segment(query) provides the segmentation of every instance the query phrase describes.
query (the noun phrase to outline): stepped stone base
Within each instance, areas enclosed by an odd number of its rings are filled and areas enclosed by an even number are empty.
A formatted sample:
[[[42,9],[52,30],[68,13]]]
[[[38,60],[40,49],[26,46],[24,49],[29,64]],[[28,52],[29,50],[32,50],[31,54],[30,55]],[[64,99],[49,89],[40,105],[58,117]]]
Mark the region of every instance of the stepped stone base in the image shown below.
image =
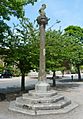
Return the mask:
[[[69,112],[70,111],[78,106],[79,105],[75,103],[61,95],[59,95],[56,91],[52,90],[50,90],[50,87],[48,83],[44,82],[38,82],[38,84],[36,84],[35,89],[34,91],[30,91],[29,93],[21,95],[23,96],[15,99],[17,100],[11,102],[9,107],[9,111],[10,110],[23,113],[25,114],[34,115],[52,114],[56,114]],[[43,87],[44,85],[44,89]]]
[[[73,102],[71,102],[73,103],[63,108],[55,110],[52,109],[48,110],[31,110],[26,108],[24,109],[15,105],[15,101],[12,101],[10,104],[9,110],[16,111],[14,112],[19,112],[24,114],[33,115],[40,115],[53,114],[61,114],[69,112],[76,108],[78,105],[79,104],[77,104]]]

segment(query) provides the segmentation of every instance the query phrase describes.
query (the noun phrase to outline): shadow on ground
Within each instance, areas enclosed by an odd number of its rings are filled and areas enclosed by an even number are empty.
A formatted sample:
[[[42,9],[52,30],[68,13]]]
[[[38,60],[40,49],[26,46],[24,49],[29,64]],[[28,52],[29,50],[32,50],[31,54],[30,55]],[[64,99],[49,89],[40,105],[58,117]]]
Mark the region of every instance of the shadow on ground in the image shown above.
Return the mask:
[[[27,89],[23,92],[21,90],[19,87],[8,87],[5,89],[0,89],[0,101],[6,100],[9,101],[17,99],[15,98],[21,96],[22,96],[23,93],[29,93],[28,92],[29,90],[33,90],[35,87],[35,85],[32,85],[25,88]],[[53,87],[51,82],[51,89],[53,89],[59,91],[69,91],[75,88],[77,88],[81,85],[78,83],[76,82],[78,82],[77,79],[73,81],[70,80],[72,79],[56,79],[56,85],[57,86]]]
[[[69,91],[75,88],[77,88],[81,85],[79,84],[56,84],[56,86],[55,87],[51,87],[54,89],[58,91]]]
[[[8,87],[4,89],[0,89],[0,101],[6,100],[7,101],[15,100],[16,98],[17,97],[22,96],[23,93],[28,93],[29,90],[33,90],[35,87],[35,85],[31,85],[31,86],[26,87],[25,91],[20,91],[22,90],[18,87]]]
[[[83,79],[80,81],[77,80],[79,79],[70,80],[72,79],[59,79],[61,80],[56,79],[56,86],[52,88],[57,90],[60,91],[67,91],[71,90],[75,88],[78,88],[81,84],[82,81],[83,83]],[[79,82],[81,83],[78,83]]]

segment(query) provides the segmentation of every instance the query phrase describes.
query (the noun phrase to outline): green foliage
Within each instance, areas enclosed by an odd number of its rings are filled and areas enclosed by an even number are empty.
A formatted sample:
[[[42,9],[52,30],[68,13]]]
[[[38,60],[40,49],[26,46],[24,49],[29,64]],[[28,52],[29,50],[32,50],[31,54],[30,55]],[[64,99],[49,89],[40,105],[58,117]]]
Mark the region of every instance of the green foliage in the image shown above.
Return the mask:
[[[30,23],[28,19],[22,19],[21,21],[20,19],[20,24],[16,26],[14,26],[14,29],[13,29],[11,37],[9,36],[6,42],[7,43],[6,47],[8,48],[5,57],[4,55],[5,59],[5,62],[8,64],[12,64],[13,66],[13,64],[17,65],[17,66],[20,70],[22,74],[28,73],[29,71],[35,67],[35,63],[33,66],[33,62],[37,62],[36,52],[36,48],[38,44],[36,44],[37,42],[35,34],[36,34],[36,30],[33,27],[32,23]]]
[[[11,30],[9,26],[7,25],[6,21],[9,21],[10,20],[12,15],[15,17],[17,17],[19,20],[19,18],[23,18],[25,16],[25,12],[23,8],[25,4],[26,5],[30,3],[33,4],[34,4],[34,2],[38,1],[36,0],[0,0],[0,47],[5,47],[5,42],[4,42],[7,38],[7,37],[11,35]]]
[[[1,63],[0,66],[0,73],[2,73],[2,72],[4,68],[4,67]]]
[[[36,52],[37,52],[36,48],[38,47],[37,40],[36,38],[37,32],[34,28],[31,22],[28,21],[30,20],[23,18],[25,19],[20,20],[20,24],[16,26],[14,26],[14,28],[11,32],[11,36],[8,37],[5,41],[5,47],[7,47],[3,49],[5,49],[4,54],[6,54],[2,57],[4,57],[4,62],[9,65],[9,64],[12,65],[16,65],[20,71],[22,77],[21,84],[21,90],[25,90],[25,77],[26,73],[27,73],[31,70],[35,68],[36,65],[34,64],[37,64],[38,59],[37,58]],[[13,72],[17,75],[18,72]],[[35,62],[37,63],[34,63]]]
[[[64,53],[62,53],[66,56],[64,57],[68,57],[66,58],[70,60],[69,61],[75,65],[76,64],[81,64],[83,61],[83,45],[80,41],[80,39],[79,39],[75,36],[69,36],[65,33],[64,37],[63,35],[64,41]],[[74,35],[75,35],[75,34],[74,33]]]
[[[76,74],[77,73],[77,69],[74,65],[73,69],[72,67],[71,70],[70,70],[72,74]]]
[[[76,38],[77,39],[79,39],[82,43],[83,41],[83,28],[82,28],[78,26],[67,26],[69,27],[65,28],[65,34],[68,36],[72,36]]]
[[[4,61],[8,64],[14,65],[15,64],[16,64],[18,68],[19,68],[22,75],[22,79],[21,88],[23,90],[25,89],[24,82],[25,77],[25,73],[32,69],[32,61],[33,57],[32,59],[34,53],[32,53],[32,44],[34,40],[32,39],[35,39],[33,25],[32,27],[32,23],[29,22],[27,18],[26,20],[25,17],[24,19],[25,13],[23,9],[24,5],[31,3],[32,5],[38,0],[5,0],[1,0],[0,3],[0,48],[1,46],[0,50],[1,56],[4,57]],[[20,26],[18,25],[19,26],[14,26],[14,28],[12,31],[10,28],[6,23],[6,21],[9,21],[12,15],[15,17],[17,17],[20,21]],[[3,53],[1,52],[3,49]]]
[[[8,20],[10,20],[10,15],[12,15],[13,13],[13,15],[18,17],[18,18],[23,16],[24,15],[23,6],[30,3],[33,4],[34,4],[34,2],[38,1],[36,0],[0,0],[0,18]]]
[[[62,52],[61,48],[62,46],[61,41],[62,43],[62,37],[60,32],[58,31],[53,30],[55,31],[53,31],[51,30],[47,32],[46,35],[46,68],[53,71],[54,70],[55,71],[61,69],[62,65],[61,65],[63,61],[62,56]]]
[[[61,71],[66,70],[70,70],[71,68],[71,64],[75,65],[75,67],[78,63],[80,66],[83,62],[83,45],[80,41],[79,37],[76,36],[76,33],[73,32],[73,29],[72,31],[74,34],[72,35],[69,34],[70,31],[71,33],[71,29],[69,32],[69,29],[68,30],[68,32],[66,28],[66,32],[65,30],[64,34],[62,34],[58,31],[51,31],[51,30],[46,33],[46,66],[48,71],[48,69],[51,70],[63,70]],[[69,28],[70,28],[71,27],[67,27]],[[82,31],[81,32],[82,34]],[[79,36],[79,33],[78,34]]]
[[[83,65],[79,67],[81,68],[79,69],[83,70]]]
[[[78,74],[78,79],[81,80],[80,67],[80,65],[83,65],[83,45],[82,41],[83,37],[83,29],[77,26],[70,26],[65,29],[64,38],[64,55],[68,57],[67,58],[69,61],[70,62],[75,66],[76,66]]]

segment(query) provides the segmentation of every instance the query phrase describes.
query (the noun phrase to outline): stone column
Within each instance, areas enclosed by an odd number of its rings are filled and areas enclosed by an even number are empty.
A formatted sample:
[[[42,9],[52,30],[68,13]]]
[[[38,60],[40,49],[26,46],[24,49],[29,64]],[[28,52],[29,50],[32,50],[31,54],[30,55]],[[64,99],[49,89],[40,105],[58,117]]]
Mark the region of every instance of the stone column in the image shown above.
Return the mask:
[[[50,85],[46,82],[46,78],[45,65],[45,28],[47,23],[48,25],[48,18],[47,18],[45,13],[44,10],[46,7],[46,6],[47,5],[43,4],[41,9],[39,10],[40,16],[37,17],[37,23],[39,24],[40,34],[40,57],[39,72],[39,81],[35,86],[36,93],[37,92],[46,92],[50,89]]]
[[[46,6],[47,5],[43,4],[39,11],[40,15],[40,16],[37,17],[37,23],[39,24],[40,32],[40,58],[39,71],[39,80],[41,80],[41,81],[46,79],[45,66],[45,28],[47,23],[48,25],[48,18],[47,18],[45,13],[44,10],[46,7]]]
[[[41,81],[46,79],[45,66],[45,27],[48,22],[48,18],[44,15],[40,15],[37,19],[37,23],[39,24],[40,34],[40,58],[39,71],[39,80],[41,80]]]

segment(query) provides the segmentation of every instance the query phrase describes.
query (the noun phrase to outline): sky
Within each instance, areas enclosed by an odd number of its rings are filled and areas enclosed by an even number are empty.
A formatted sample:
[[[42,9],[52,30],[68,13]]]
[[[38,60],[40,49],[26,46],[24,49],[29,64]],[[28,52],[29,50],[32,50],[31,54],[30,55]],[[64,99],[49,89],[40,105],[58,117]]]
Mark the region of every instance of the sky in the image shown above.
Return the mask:
[[[29,4],[26,6],[25,6],[24,10],[25,8],[25,13],[26,17],[28,17],[29,18],[31,22],[35,22],[34,21],[39,15],[38,11],[41,7],[42,4],[46,4],[47,7],[46,8],[45,13],[46,11],[46,16],[51,19],[49,21],[47,27],[48,28],[52,26],[52,29],[59,29],[61,28],[62,30],[69,26],[70,25],[78,26],[83,27],[83,0],[37,0],[37,1],[34,5],[33,7],[31,4]],[[14,18],[12,17],[11,21],[8,23],[12,26],[13,21],[14,23],[18,23],[18,21]],[[60,20],[61,21],[60,23],[56,23],[56,20]]]

